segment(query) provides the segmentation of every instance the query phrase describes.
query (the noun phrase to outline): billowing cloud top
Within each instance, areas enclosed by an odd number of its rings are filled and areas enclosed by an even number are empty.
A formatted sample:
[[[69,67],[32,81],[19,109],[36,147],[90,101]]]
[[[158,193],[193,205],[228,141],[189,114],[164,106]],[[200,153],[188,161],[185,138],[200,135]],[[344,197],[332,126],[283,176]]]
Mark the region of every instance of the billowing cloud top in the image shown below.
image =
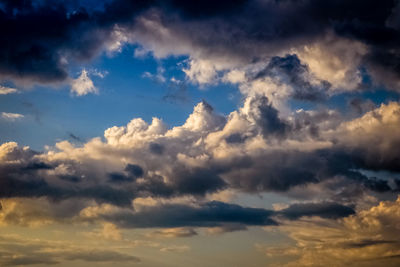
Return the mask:
[[[163,98],[186,100],[185,85],[203,90],[210,87],[227,86],[237,88],[241,97],[236,109],[224,115],[205,100],[197,103],[182,125],[169,126],[159,117],[150,121],[137,117],[123,125],[105,127],[104,135],[84,140],[70,133],[75,142],[60,139],[54,144],[48,144],[42,152],[9,140],[0,145],[0,227],[31,226],[46,228],[49,224],[62,228],[70,224],[79,229],[90,226],[95,230],[81,234],[88,239],[100,239],[106,242],[96,249],[83,249],[75,243],[61,244],[50,240],[40,245],[36,239],[25,240],[15,236],[0,238],[0,265],[55,264],[72,261],[133,263],[142,261],[141,256],[123,252],[119,248],[150,247],[160,253],[193,253],[187,244],[163,246],[161,242],[132,240],[124,236],[137,230],[150,240],[211,238],[217,234],[257,229],[270,233],[276,231],[285,236],[275,242],[253,243],[254,250],[259,251],[266,263],[281,266],[398,266],[400,257],[399,221],[400,161],[400,104],[397,100],[400,86],[400,2],[395,0],[369,1],[260,0],[210,1],[153,0],[147,1],[34,1],[0,1],[0,98],[9,99],[24,95],[29,89],[58,88],[68,84],[72,96],[102,95],[94,77],[107,80],[107,73],[89,67],[94,59],[118,55],[126,47],[133,47],[135,57],[156,59],[159,64],[156,75],[146,71],[141,77],[179,88]],[[6,125],[28,123],[30,115],[7,105],[0,122]],[[183,79],[177,78],[159,63],[174,56]]]

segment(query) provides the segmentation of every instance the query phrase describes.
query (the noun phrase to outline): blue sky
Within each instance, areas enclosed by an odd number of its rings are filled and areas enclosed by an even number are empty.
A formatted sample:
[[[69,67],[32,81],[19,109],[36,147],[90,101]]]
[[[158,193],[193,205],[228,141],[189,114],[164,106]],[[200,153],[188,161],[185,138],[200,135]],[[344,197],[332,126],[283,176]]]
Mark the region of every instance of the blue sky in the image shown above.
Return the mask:
[[[153,117],[158,117],[167,123],[170,127],[182,124],[192,111],[194,105],[204,100],[208,102],[221,114],[228,114],[236,108],[240,101],[240,96],[235,86],[222,84],[200,88],[186,82],[182,89],[175,87],[171,89],[171,85],[167,82],[162,82],[144,76],[145,72],[157,74],[157,69],[161,67],[165,69],[165,78],[184,79],[184,74],[180,68],[180,64],[184,64],[188,57],[184,56],[176,57],[172,56],[162,60],[156,60],[150,54],[141,58],[134,57],[134,50],[136,46],[127,46],[119,53],[112,55],[104,54],[93,62],[71,68],[70,72],[72,77],[79,75],[82,69],[104,73],[104,78],[93,76],[93,82],[99,90],[99,94],[92,94],[81,97],[76,97],[70,93],[68,86],[60,86],[55,88],[50,86],[34,86],[17,94],[1,95],[1,102],[2,112],[27,114],[24,119],[16,122],[2,120],[0,139],[2,143],[13,140],[41,151],[45,145],[51,145],[61,140],[68,139],[75,142],[69,135],[72,134],[84,141],[101,135],[105,129],[115,125],[124,125],[132,119],[139,117],[150,123]],[[174,99],[173,94],[177,92],[184,98]],[[172,98],[164,98],[172,93]]]

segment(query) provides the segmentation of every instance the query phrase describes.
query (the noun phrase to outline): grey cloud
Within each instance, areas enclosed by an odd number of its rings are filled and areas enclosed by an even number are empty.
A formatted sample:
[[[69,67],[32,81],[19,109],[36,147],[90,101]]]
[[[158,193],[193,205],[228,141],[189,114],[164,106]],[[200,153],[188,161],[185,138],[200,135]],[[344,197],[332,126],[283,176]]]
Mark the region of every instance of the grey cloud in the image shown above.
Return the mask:
[[[289,129],[289,125],[278,117],[278,110],[272,106],[267,97],[262,96],[252,99],[250,105],[254,107],[257,114],[250,114],[257,120],[257,125],[261,128],[262,134],[266,137],[271,136],[269,135],[276,136],[279,138],[283,138]]]
[[[153,153],[158,155],[162,155],[164,152],[164,148],[161,144],[155,143],[150,143],[149,146],[149,150]]]
[[[56,242],[31,240],[27,239],[13,238],[6,237],[0,239],[0,264],[3,266],[19,266],[38,265],[42,266],[47,265],[56,265],[64,261],[69,261],[80,260],[88,263],[93,262],[101,263],[102,262],[125,262],[136,263],[141,262],[139,258],[128,254],[106,249],[87,249],[80,247],[73,247],[64,245]]]
[[[274,225],[277,223],[270,218],[273,212],[268,210],[252,208],[246,208],[236,205],[214,201],[203,204],[198,207],[174,204],[163,205],[154,207],[149,207],[135,213],[124,213],[108,215],[103,215],[103,218],[112,222],[122,227],[129,228],[176,227],[185,227],[189,226],[196,227],[212,227],[221,226],[227,223],[239,223],[247,225]]]
[[[193,50],[199,48],[199,53],[207,58],[232,56],[248,63],[281,53],[299,45],[309,44],[325,35],[327,31],[334,32],[337,36],[365,43],[370,49],[364,59],[364,64],[373,77],[390,87],[398,82],[397,68],[399,55],[398,45],[400,39],[397,24],[398,10],[396,1],[388,0],[377,2],[373,0],[363,1],[326,1],[322,4],[318,0],[296,1],[291,0],[273,1],[240,0],[236,1],[194,1],[130,1],[117,0],[101,2],[96,7],[80,1],[70,4],[58,1],[50,6],[41,1],[4,1],[0,13],[0,22],[4,29],[0,58],[0,75],[18,79],[27,79],[43,83],[65,80],[68,75],[64,57],[75,61],[88,60],[99,54],[107,43],[113,40],[112,34],[115,24],[125,31],[138,26],[140,31],[151,35],[143,25],[135,24],[135,18],[146,13],[158,12],[159,21],[178,38],[192,45]],[[321,96],[297,78],[296,73],[291,80],[307,89],[298,91],[294,96],[299,98],[310,99]],[[385,71],[390,74],[387,78],[382,75]],[[187,54],[186,50],[177,53]]]
[[[291,220],[294,220],[304,216],[318,216],[322,218],[335,219],[349,216],[350,215],[355,214],[355,210],[350,207],[344,206],[340,204],[327,202],[323,202],[321,203],[312,203],[294,204],[290,206],[290,207],[279,212],[278,213]]]
[[[361,248],[378,245],[390,244],[394,244],[398,243],[398,241],[392,240],[379,240],[369,239],[365,239],[358,242],[349,242],[344,244],[345,247],[352,248]]]
[[[139,211],[135,212],[129,211],[122,211],[100,215],[102,219],[113,223],[124,228],[153,228],[198,227],[217,227],[215,233],[230,232],[240,230],[245,230],[247,226],[258,226],[279,225],[273,217],[283,217],[290,220],[295,220],[305,216],[316,216],[324,218],[335,219],[349,216],[355,213],[351,207],[344,206],[340,204],[331,202],[294,204],[286,209],[279,211],[275,211],[257,208],[251,208],[243,207],[235,204],[231,204],[215,201],[213,201],[194,206],[179,204],[165,204],[157,206],[142,207]]]
[[[311,75],[307,65],[302,64],[299,58],[294,54],[289,54],[281,58],[277,56],[271,58],[265,68],[254,74],[251,78],[255,80],[264,77],[272,77],[282,83],[290,85],[293,89],[292,98],[300,100],[317,101],[323,100],[327,98],[326,92],[330,86],[329,82],[325,81],[319,81],[319,86],[311,84],[310,79]]]

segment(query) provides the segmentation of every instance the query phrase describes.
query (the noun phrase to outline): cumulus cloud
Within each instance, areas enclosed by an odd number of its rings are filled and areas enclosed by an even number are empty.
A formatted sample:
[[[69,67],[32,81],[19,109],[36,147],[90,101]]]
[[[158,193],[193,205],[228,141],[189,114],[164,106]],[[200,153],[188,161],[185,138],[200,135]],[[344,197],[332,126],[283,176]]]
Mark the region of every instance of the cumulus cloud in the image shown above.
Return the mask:
[[[93,82],[88,75],[88,72],[84,69],[83,69],[79,77],[71,81],[71,93],[77,96],[81,96],[86,95],[90,93],[98,93],[98,89],[94,86]]]
[[[80,146],[75,146],[67,141],[58,142],[55,147],[42,154],[19,146],[15,143],[6,143],[1,146],[1,162],[2,184],[1,197],[45,197],[52,200],[79,198],[128,207],[133,199],[147,196],[168,198],[182,196],[192,196],[198,198],[227,189],[233,189],[246,192],[286,192],[297,186],[319,184],[339,178],[347,180],[349,184],[360,184],[366,190],[389,193],[398,190],[395,176],[390,180],[369,176],[361,170],[376,170],[399,171],[396,164],[397,152],[392,149],[396,143],[396,120],[398,104],[394,102],[380,107],[354,120],[340,122],[340,116],[334,112],[302,111],[283,116],[270,104],[267,97],[255,95],[247,98],[241,108],[226,117],[216,113],[210,105],[204,101],[198,104],[183,125],[168,129],[160,119],[154,118],[150,124],[138,118],[121,127],[114,126],[104,131],[105,141],[95,138]],[[364,138],[358,138],[360,130]],[[387,126],[389,130],[381,132]]]

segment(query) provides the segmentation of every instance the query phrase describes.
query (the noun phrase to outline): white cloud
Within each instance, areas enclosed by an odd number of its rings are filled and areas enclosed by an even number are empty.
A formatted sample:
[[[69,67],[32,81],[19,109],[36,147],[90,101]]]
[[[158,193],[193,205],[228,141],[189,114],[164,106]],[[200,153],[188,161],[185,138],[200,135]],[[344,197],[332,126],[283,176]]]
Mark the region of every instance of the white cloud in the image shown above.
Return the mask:
[[[328,81],[332,86],[332,93],[347,91],[356,90],[362,81],[362,78],[359,69],[363,56],[368,52],[366,45],[359,42],[337,37],[332,34],[328,34],[325,38],[315,43],[309,44],[294,50],[302,62],[304,62],[309,68],[312,73],[319,79]]]
[[[0,84],[0,95],[4,95],[8,94],[17,93],[18,91],[17,89],[9,87],[1,86]]]
[[[94,85],[93,81],[90,79],[88,71],[85,69],[83,69],[79,77],[78,78],[71,81],[71,93],[75,94],[77,96],[81,96],[86,95],[90,93],[94,93],[97,94],[98,90]]]
[[[18,119],[20,119],[24,117],[24,115],[16,113],[12,113],[2,112],[1,114],[2,118],[6,119],[7,120],[14,121]]]

